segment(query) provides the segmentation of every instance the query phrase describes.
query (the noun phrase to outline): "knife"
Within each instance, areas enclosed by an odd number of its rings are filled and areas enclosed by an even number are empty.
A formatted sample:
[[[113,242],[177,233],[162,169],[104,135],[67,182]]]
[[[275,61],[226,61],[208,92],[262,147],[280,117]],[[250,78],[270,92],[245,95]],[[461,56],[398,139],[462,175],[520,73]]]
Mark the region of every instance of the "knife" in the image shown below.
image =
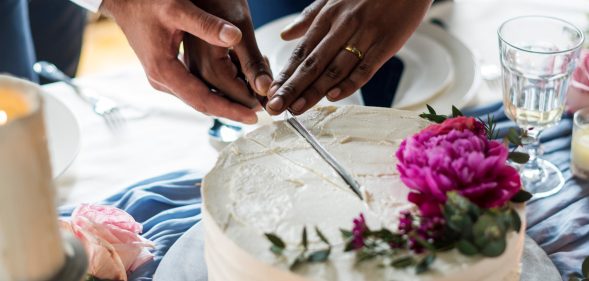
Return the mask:
[[[363,198],[360,185],[346,169],[340,164],[338,160],[321,145],[317,139],[298,119],[288,108],[286,111],[286,121],[300,136],[304,138],[319,155],[323,159],[331,166],[346,183],[353,193],[357,195],[361,201]],[[262,107],[265,110],[268,100],[269,99],[265,96],[258,95],[251,87],[247,80],[247,79],[240,66],[239,60],[233,51],[229,51],[229,56],[237,68],[237,76],[243,80],[247,86],[249,94],[256,97]]]
[[[288,108],[286,111],[286,121],[296,132],[308,142],[311,146],[338,174],[346,183],[354,193],[358,196],[360,200],[364,200],[360,189],[360,185],[346,169],[340,164],[338,160],[321,145],[317,139],[298,119]],[[268,97],[257,95],[252,89],[248,87],[251,93],[255,95],[262,106],[265,110],[268,101]]]

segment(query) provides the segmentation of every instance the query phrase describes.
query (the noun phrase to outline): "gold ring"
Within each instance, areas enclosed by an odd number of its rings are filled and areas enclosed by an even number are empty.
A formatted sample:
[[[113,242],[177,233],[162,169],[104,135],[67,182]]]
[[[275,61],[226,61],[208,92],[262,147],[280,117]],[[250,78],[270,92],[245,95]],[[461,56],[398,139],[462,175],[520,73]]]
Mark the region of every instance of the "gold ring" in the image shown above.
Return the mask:
[[[363,57],[363,53],[357,48],[353,46],[349,45],[344,48],[344,49],[349,52],[353,54],[359,59],[361,60]]]

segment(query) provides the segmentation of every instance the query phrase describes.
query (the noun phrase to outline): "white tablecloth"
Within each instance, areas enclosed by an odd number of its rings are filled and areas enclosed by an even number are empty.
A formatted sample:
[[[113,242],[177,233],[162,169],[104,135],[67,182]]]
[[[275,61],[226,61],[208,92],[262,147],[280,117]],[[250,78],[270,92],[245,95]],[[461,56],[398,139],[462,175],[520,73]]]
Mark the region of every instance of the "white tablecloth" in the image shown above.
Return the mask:
[[[127,69],[114,71],[106,75],[80,78],[78,82],[87,88],[97,90],[101,94],[154,111],[147,119],[129,121],[121,134],[113,134],[109,131],[101,118],[92,113],[88,106],[78,98],[68,86],[58,83],[45,86],[46,91],[57,98],[70,108],[78,120],[82,135],[80,152],[73,164],[56,182],[58,188],[60,204],[88,202],[97,201],[129,185],[146,178],[177,170],[188,169],[206,171],[210,169],[216,160],[217,152],[209,143],[207,131],[212,119],[193,110],[172,96],[157,92],[150,87],[139,65]],[[568,0],[564,1],[542,0],[493,0],[467,1],[463,0],[434,6],[428,16],[442,19],[449,26],[449,31],[473,49],[479,62],[499,65],[498,56],[496,29],[502,21],[513,16],[535,14],[550,15],[565,19],[583,28],[589,27],[589,0]],[[483,83],[473,105],[484,104],[501,99],[501,92],[492,91]]]

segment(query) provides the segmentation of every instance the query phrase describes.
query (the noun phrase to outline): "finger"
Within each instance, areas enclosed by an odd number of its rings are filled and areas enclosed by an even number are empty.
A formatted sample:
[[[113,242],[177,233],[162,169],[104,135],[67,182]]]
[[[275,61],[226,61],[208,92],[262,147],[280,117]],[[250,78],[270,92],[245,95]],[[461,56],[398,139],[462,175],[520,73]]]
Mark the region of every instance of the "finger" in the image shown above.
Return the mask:
[[[348,77],[351,72],[362,59],[355,54],[345,49],[345,46],[352,46],[363,52],[362,50],[367,50],[374,40],[375,39],[365,33],[356,33],[339,51],[335,58],[331,61],[319,78],[312,83],[293,103],[290,108],[296,114],[301,114],[319,102],[326,95],[328,91]]]
[[[345,98],[351,95],[370,80],[370,79],[376,72],[392,55],[389,56],[387,50],[379,45],[377,46],[373,46],[367,51],[362,60],[358,63],[347,77],[341,82],[329,90],[327,94],[328,101],[337,101]]]
[[[273,80],[271,71],[269,65],[264,57],[260,52],[256,41],[253,27],[251,21],[243,25],[242,27],[244,35],[241,41],[234,49],[235,54],[239,61],[243,73],[254,91],[263,96],[266,96]]]
[[[298,67],[293,74],[289,77],[287,81],[283,83],[269,102],[268,106],[270,114],[279,114],[291,105],[302,93],[307,87],[317,79],[337,54],[342,46],[347,42],[352,35],[355,28],[349,20],[344,20],[345,24],[338,24],[335,30],[330,31],[328,35],[323,39],[311,53]]]
[[[167,21],[175,23],[175,27],[191,34],[213,45],[224,47],[230,47],[236,45],[240,42],[243,33],[234,25],[229,22],[208,13],[197,7],[189,1],[175,1],[175,6],[169,8]]]
[[[296,46],[288,60],[287,66],[280,72],[278,76],[274,77],[274,80],[268,93],[268,97],[272,98],[273,96],[283,83],[287,81],[289,77],[293,74],[301,62],[307,57],[326,35],[329,31],[331,24],[328,20],[318,18],[314,24],[313,24],[304,39]]]
[[[200,112],[230,119],[239,122],[250,124],[257,122],[257,117],[254,110],[230,101],[209,91],[208,86],[187,71],[179,60],[175,59],[169,59],[156,62],[160,70],[150,79],[161,85],[180,99]]]
[[[307,31],[321,10],[327,2],[327,0],[317,0],[305,8],[297,18],[282,30],[281,34],[281,38],[287,41],[302,37]]]

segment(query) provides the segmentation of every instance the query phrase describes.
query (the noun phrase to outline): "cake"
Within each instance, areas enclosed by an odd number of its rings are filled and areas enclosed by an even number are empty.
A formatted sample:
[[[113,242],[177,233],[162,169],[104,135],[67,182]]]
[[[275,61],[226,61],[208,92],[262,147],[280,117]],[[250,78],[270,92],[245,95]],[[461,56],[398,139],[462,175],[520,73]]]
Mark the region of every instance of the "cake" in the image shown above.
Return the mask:
[[[340,229],[350,229],[353,219],[363,213],[368,225],[375,228],[397,224],[400,210],[412,208],[412,204],[406,200],[409,190],[403,183],[395,167],[397,159],[393,156],[403,140],[428,126],[430,122],[419,117],[416,113],[391,109],[351,106],[339,107],[320,107],[305,114],[299,118],[329,151],[350,171],[364,188],[365,201],[359,200],[346,184],[286,122],[282,121],[257,129],[227,147],[220,155],[216,165],[204,179],[203,190],[204,207],[205,251],[209,280],[216,281],[238,280],[245,281],[372,280],[434,280],[439,281],[484,280],[518,280],[525,231],[507,233],[507,248],[499,257],[489,258],[480,256],[468,257],[454,250],[439,254],[428,272],[419,275],[411,268],[381,267],[375,262],[356,264],[354,254],[336,249],[344,247]],[[279,234],[287,245],[299,245],[303,227],[320,229],[335,247],[328,262],[303,265],[295,270],[290,270],[287,260],[298,253],[287,249],[281,258],[269,251],[271,244],[263,234],[270,233]],[[313,232],[309,232],[309,245],[311,249],[320,247],[320,238]],[[522,207],[518,211],[525,227]]]

